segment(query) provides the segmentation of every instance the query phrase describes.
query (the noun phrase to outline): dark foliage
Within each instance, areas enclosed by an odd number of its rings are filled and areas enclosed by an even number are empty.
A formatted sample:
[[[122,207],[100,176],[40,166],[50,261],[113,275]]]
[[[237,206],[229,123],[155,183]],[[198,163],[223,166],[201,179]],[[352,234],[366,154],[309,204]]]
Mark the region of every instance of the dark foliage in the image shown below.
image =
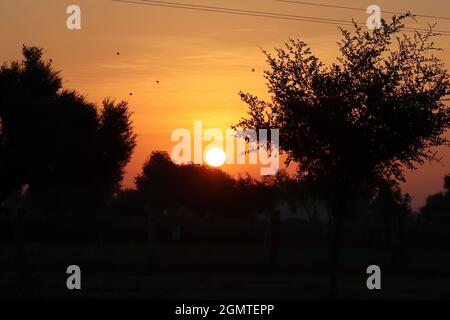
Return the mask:
[[[125,167],[135,146],[135,137],[132,131],[129,109],[126,102],[103,101],[103,107],[99,109],[75,91],[63,90],[60,72],[54,71],[51,62],[44,61],[42,49],[31,47],[23,47],[23,61],[2,65],[0,72],[0,121],[1,125],[0,138],[0,201],[13,206],[18,205],[13,199],[19,191],[27,190],[26,203],[33,212],[79,214],[99,209],[119,190]]]
[[[425,221],[434,225],[443,225],[450,226],[450,175],[447,175],[444,179],[444,192],[435,194],[428,197],[426,204],[421,210],[421,216]]]
[[[286,153],[289,161],[298,162],[298,179],[320,185],[321,194],[329,201],[332,215],[330,234],[331,281],[330,294],[335,297],[337,288],[337,270],[343,218],[356,210],[351,206],[363,199],[370,200],[379,181],[393,179],[404,180],[402,169],[406,167],[411,169],[428,160],[436,160],[436,155],[431,148],[449,143],[443,135],[450,125],[450,109],[446,103],[450,92],[449,76],[442,62],[435,54],[439,49],[434,46],[432,29],[425,33],[416,33],[412,36],[403,33],[405,16],[393,17],[391,24],[382,20],[382,27],[371,32],[365,32],[355,24],[355,32],[342,30],[342,40],[338,43],[340,54],[338,62],[327,67],[314,55],[306,44],[299,40],[292,40],[283,48],[277,49],[275,55],[265,52],[270,69],[265,74],[272,99],[267,103],[250,94],[241,93],[242,100],[249,105],[249,118],[241,120],[237,126],[244,129],[280,128],[280,149]]]

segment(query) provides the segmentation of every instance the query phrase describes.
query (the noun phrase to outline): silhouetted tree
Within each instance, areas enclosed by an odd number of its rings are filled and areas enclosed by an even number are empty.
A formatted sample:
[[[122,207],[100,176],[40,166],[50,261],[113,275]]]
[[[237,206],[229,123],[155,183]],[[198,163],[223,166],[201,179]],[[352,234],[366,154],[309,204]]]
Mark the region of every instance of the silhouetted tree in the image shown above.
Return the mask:
[[[440,193],[435,194],[428,197],[426,204],[420,211],[421,215],[426,222],[436,225],[450,225],[450,174],[444,177],[444,187],[445,191]]]
[[[335,297],[337,293],[338,267],[342,225],[353,199],[368,195],[379,178],[392,178],[404,181],[403,167],[413,168],[427,160],[436,159],[430,148],[448,143],[443,134],[450,124],[450,112],[444,101],[450,92],[449,77],[441,61],[434,54],[433,31],[411,36],[402,32],[407,15],[393,18],[391,23],[382,22],[382,27],[372,32],[365,32],[355,24],[354,34],[342,29],[342,38],[339,44],[340,55],[338,62],[326,67],[301,40],[292,40],[283,48],[277,49],[275,56],[265,52],[270,69],[265,75],[272,98],[270,102],[265,102],[250,94],[241,93],[241,97],[249,106],[249,118],[241,120],[237,127],[245,129],[280,128],[280,149],[286,153],[289,161],[298,161],[298,173],[300,180],[320,181],[332,209],[330,257],[330,296]]]
[[[123,101],[116,104],[114,101],[107,99],[103,101],[103,107],[100,114],[98,132],[98,146],[97,150],[99,153],[98,157],[101,164],[101,170],[100,179],[103,185],[103,191],[106,197],[110,196],[120,190],[120,184],[123,179],[125,168],[131,157],[136,144],[135,140],[136,136],[133,132],[131,120],[131,114],[127,102]]]
[[[114,198],[109,208],[109,214],[119,217],[144,217],[146,212],[145,211],[145,206],[144,199],[137,190],[133,189],[126,189],[124,190],[120,190]]]
[[[370,207],[380,221],[381,220],[384,227],[384,239],[385,247],[390,255],[392,262],[394,262],[397,256],[397,252],[404,240],[405,233],[407,228],[413,221],[411,206],[411,197],[407,194],[403,195],[397,182],[393,180],[382,180],[377,183],[374,198],[370,205]]]
[[[231,213],[232,206],[231,201],[234,194],[234,186],[235,182],[228,174],[221,170],[202,165],[187,164],[185,165],[177,165],[172,162],[167,152],[159,151],[154,151],[144,165],[142,173],[136,178],[136,183],[138,191],[148,200],[148,207],[155,209],[161,213],[163,210],[183,206],[200,215],[208,213],[217,215]]]
[[[87,209],[97,210],[108,201],[119,188],[124,172],[124,168],[135,146],[135,137],[132,131],[130,116],[126,102],[115,103],[110,100],[105,100],[100,110],[77,92],[62,89],[60,73],[53,70],[52,64],[43,60],[43,50],[35,47],[23,47],[23,61],[3,65],[0,70],[0,120],[1,124],[0,185],[0,203],[10,193],[18,192],[24,185],[28,185],[27,203],[35,209],[39,209],[46,213],[76,211],[83,212]]]
[[[293,196],[296,192],[296,188],[299,186],[290,177],[285,170],[279,170],[275,176],[264,176],[261,182],[257,182],[256,203],[264,206],[261,208],[269,209],[270,217],[269,216],[270,226],[270,242],[269,263],[270,269],[276,269],[278,265],[279,250],[281,234],[281,212],[276,207],[276,203],[281,200],[283,200],[291,202]]]
[[[143,166],[142,173],[135,178],[135,181],[138,191],[145,200],[147,208],[150,210],[158,210],[160,214],[165,209],[169,208],[174,205],[176,205],[175,201],[178,193],[177,188],[177,165],[172,162],[168,153],[163,151],[153,151]]]
[[[192,210],[200,215],[227,216],[232,217],[235,201],[233,201],[235,181],[230,175],[220,169],[202,165],[188,164],[179,166],[179,175],[178,186],[179,198],[182,205]]]
[[[23,47],[24,59],[23,63],[13,62],[9,65],[5,64],[0,69],[0,87],[1,91],[0,110],[0,117],[2,125],[2,143],[3,149],[0,155],[2,165],[0,175],[1,186],[0,201],[4,199],[9,193],[18,189],[27,182],[28,178],[32,173],[31,161],[36,157],[31,155],[40,149],[39,143],[42,139],[43,132],[35,129],[45,117],[41,115],[40,111],[48,109],[51,102],[55,100],[58,92],[61,88],[61,80],[56,72],[51,71],[51,65],[41,60],[42,52],[36,48],[27,48]]]

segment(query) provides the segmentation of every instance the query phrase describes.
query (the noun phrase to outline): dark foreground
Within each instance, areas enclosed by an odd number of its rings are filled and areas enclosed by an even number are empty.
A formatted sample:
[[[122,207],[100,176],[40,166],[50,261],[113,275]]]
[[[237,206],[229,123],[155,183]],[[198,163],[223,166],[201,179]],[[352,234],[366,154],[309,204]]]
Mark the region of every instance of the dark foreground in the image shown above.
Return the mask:
[[[210,245],[173,243],[153,245],[130,243],[124,244],[66,245],[44,244],[2,245],[0,284],[0,298],[5,299],[35,298],[40,299],[106,298],[123,299],[315,299],[326,298],[328,282],[327,271],[327,252],[322,248],[281,247],[278,269],[272,270],[267,265],[268,249],[260,245],[218,244]],[[354,299],[380,298],[385,299],[450,299],[450,256],[446,250],[415,250],[402,256],[400,261],[393,263],[383,250],[350,248],[344,248],[343,254],[340,297]],[[369,291],[366,286],[366,267],[377,263],[382,269],[382,291]],[[66,267],[73,264],[79,265],[82,271],[82,291],[69,291],[66,287]]]

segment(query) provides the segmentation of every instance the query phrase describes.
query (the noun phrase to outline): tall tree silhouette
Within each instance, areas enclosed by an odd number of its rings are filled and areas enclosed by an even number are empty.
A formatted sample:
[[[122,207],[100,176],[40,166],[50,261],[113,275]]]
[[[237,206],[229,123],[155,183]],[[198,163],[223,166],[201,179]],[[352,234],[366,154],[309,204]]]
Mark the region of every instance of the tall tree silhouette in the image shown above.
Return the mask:
[[[108,200],[118,189],[127,163],[135,146],[135,137],[133,133],[127,104],[123,102],[115,103],[110,100],[105,100],[101,109],[90,103],[81,95],[75,91],[63,90],[61,76],[53,67],[51,63],[43,60],[43,50],[35,47],[23,47],[23,61],[2,65],[0,72],[0,118],[1,128],[0,181],[0,202],[9,194],[15,192],[25,185],[29,186],[28,201],[39,207],[44,207],[45,212],[75,210],[84,206],[97,207]]]
[[[400,243],[404,240],[403,236],[407,227],[412,221],[411,198],[409,194],[403,195],[397,182],[393,180],[384,180],[378,182],[375,191],[375,195],[370,207],[376,216],[377,220],[381,220],[384,227],[384,240],[385,248],[390,255],[392,263],[394,263],[397,257],[396,251],[398,251]]]
[[[27,48],[23,47],[24,59],[22,63],[13,62],[9,65],[4,64],[1,68],[0,75],[1,98],[0,103],[0,117],[2,125],[2,135],[1,172],[1,184],[0,199],[4,198],[8,193],[26,183],[28,177],[32,175],[31,159],[36,158],[31,155],[40,149],[37,142],[41,140],[43,132],[34,129],[45,117],[41,116],[40,110],[48,110],[51,102],[55,100],[58,92],[61,88],[61,80],[57,73],[51,71],[51,65],[40,60],[42,52],[35,48]]]
[[[131,115],[127,102],[123,101],[116,103],[112,100],[107,99],[103,101],[103,108],[100,114],[98,132],[99,140],[98,144],[99,148],[96,150],[101,151],[99,158],[102,165],[101,180],[104,186],[103,191],[107,197],[117,192],[120,188],[120,184],[123,178],[125,167],[129,161],[136,143],[135,142],[136,137],[132,130]]]
[[[444,187],[445,191],[443,193],[439,193],[432,195],[427,198],[426,204],[421,210],[421,216],[429,223],[437,225],[450,225],[450,173],[444,177]]]
[[[179,206],[184,206],[201,215],[208,213],[220,213],[229,214],[232,210],[232,199],[235,194],[234,190],[235,182],[228,174],[219,169],[212,168],[205,166],[191,164],[179,165],[174,164],[167,152],[159,151],[154,151],[144,165],[142,173],[136,178],[137,189],[145,199],[148,199],[148,206],[160,212],[165,209],[168,209]]]
[[[342,223],[349,211],[352,198],[369,194],[368,190],[381,178],[404,180],[403,167],[412,168],[436,157],[429,148],[449,143],[443,135],[450,122],[450,112],[444,101],[450,92],[449,77],[443,64],[435,54],[436,50],[432,40],[435,35],[432,30],[424,34],[415,33],[411,35],[403,33],[405,16],[394,17],[390,23],[383,20],[381,28],[371,32],[365,32],[355,24],[354,33],[342,29],[342,38],[338,44],[340,53],[339,61],[327,67],[314,55],[305,43],[299,40],[292,40],[283,48],[278,48],[275,55],[265,52],[270,69],[264,73],[272,99],[267,103],[250,94],[241,93],[241,97],[249,106],[249,118],[241,120],[237,127],[246,128],[280,128],[280,149],[288,155],[288,161],[298,161],[298,174],[300,179],[320,181],[332,209],[330,257],[330,296],[337,296],[338,266]]]
[[[159,213],[163,210],[175,205],[178,197],[177,182],[178,167],[172,162],[168,153],[163,151],[153,151],[143,166],[142,173],[135,178],[135,182],[138,190],[141,195],[145,200],[147,208],[156,209]]]

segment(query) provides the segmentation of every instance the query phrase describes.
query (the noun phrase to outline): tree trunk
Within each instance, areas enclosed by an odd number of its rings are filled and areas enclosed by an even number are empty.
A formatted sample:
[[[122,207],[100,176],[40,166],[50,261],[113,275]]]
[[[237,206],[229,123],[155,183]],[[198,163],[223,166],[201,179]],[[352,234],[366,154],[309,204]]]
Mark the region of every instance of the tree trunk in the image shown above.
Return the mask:
[[[154,267],[155,262],[156,258],[155,259],[156,245],[157,237],[156,232],[155,219],[152,212],[148,212],[147,215],[147,260],[148,266],[150,269]]]
[[[279,247],[280,233],[280,229],[281,221],[280,212],[277,210],[272,210],[271,213],[271,227],[270,248],[269,265],[272,270],[276,269],[278,264]]]
[[[335,299],[338,297],[339,289],[339,270],[340,256],[342,232],[343,220],[344,208],[342,199],[340,199],[338,205],[334,209],[332,220],[330,222],[330,232],[329,236],[330,240],[329,265],[330,270],[329,279],[329,299]]]
[[[24,211],[20,207],[15,213],[12,219],[13,223],[13,230],[15,246],[14,265],[15,269],[20,271],[26,273],[26,269],[25,264],[26,262],[24,250],[25,245],[24,218]]]

